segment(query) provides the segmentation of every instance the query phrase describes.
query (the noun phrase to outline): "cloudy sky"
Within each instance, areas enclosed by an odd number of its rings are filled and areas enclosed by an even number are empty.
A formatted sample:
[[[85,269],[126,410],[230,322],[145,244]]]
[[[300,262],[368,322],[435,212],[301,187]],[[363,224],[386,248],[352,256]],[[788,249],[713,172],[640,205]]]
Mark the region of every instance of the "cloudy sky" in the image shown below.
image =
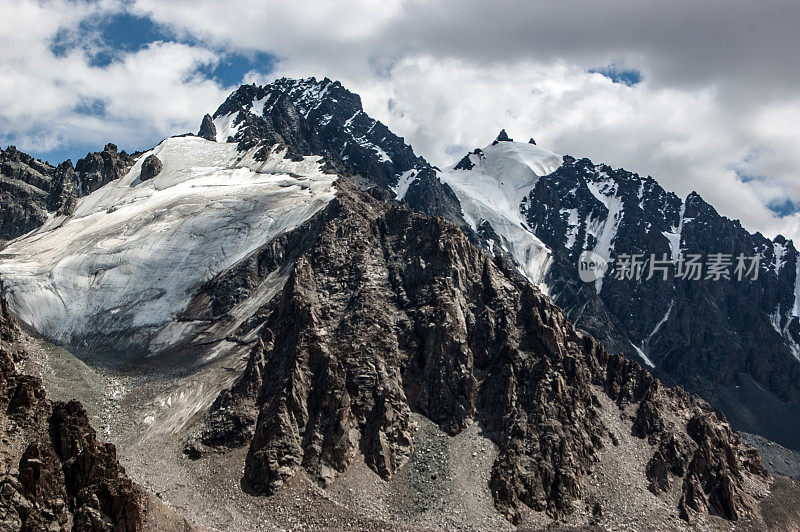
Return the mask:
[[[521,141],[533,136],[541,146],[650,175],[683,197],[695,189],[724,214],[741,220],[748,229],[800,238],[800,34],[800,3],[793,1],[576,1],[397,0],[287,1],[150,0],[85,2],[64,0],[0,0],[0,145],[10,144],[51,162],[77,157],[112,141],[129,150],[149,148],[165,136],[196,130],[203,114],[214,111],[231,89],[243,81],[265,83],[279,76],[329,76],[361,95],[366,111],[387,124],[436,165],[446,166],[458,159],[465,150],[488,144],[502,127]]]

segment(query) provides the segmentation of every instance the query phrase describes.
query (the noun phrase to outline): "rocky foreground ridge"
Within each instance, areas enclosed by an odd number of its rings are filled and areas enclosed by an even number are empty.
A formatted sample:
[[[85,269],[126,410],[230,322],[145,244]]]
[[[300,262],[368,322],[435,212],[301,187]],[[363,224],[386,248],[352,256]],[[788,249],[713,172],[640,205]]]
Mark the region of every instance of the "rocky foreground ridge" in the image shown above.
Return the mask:
[[[759,502],[771,481],[758,452],[742,442],[721,414],[697,397],[664,386],[637,363],[607,352],[597,341],[576,329],[559,308],[507,265],[478,251],[457,227],[441,219],[422,216],[394,202],[381,190],[364,191],[340,178],[337,198],[310,220],[282,242],[295,242],[294,254],[274,242],[243,262],[242,270],[253,285],[265,257],[292,270],[282,293],[269,306],[266,324],[246,370],[234,387],[222,393],[185,452],[196,459],[209,449],[249,445],[242,485],[253,494],[271,494],[302,470],[322,486],[328,486],[360,456],[374,472],[389,479],[415,450],[414,411],[423,414],[452,436],[476,422],[499,450],[488,481],[497,510],[516,523],[527,507],[558,519],[588,506],[596,517],[603,514],[603,501],[587,482],[604,450],[618,446],[621,433],[604,420],[618,418],[650,456],[643,468],[620,474],[646,477],[651,493],[667,498],[687,522],[713,515],[730,520],[759,519]],[[234,291],[216,291],[221,299],[231,292],[246,298],[248,289],[245,284]]]
[[[19,344],[22,334],[8,310],[5,301],[0,298],[0,430],[3,444],[0,448],[0,530],[103,530],[130,531],[142,529],[144,501],[142,491],[133,484],[117,461],[115,446],[99,441],[81,404],[76,401],[54,403],[48,400],[39,379],[18,373],[16,365],[27,355]]]

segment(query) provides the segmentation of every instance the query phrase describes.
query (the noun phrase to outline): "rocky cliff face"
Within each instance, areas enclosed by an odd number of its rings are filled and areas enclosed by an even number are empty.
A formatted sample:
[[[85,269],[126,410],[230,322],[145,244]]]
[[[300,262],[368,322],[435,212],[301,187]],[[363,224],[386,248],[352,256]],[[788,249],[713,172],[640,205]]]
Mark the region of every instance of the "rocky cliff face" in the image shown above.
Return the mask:
[[[79,160],[74,168],[70,159],[54,167],[48,163],[37,160],[11,146],[4,150],[0,150],[0,189],[3,193],[0,197],[0,239],[9,240],[34,230],[44,223],[49,212],[60,214],[70,214],[74,211],[78,198],[89,194],[109,182],[123,176],[134,162],[136,155],[129,155],[124,150],[118,153],[116,145],[107,144],[102,152],[88,153],[86,157]]]
[[[105,530],[128,531],[138,530],[142,522],[143,502],[141,491],[128,478],[116,459],[116,452],[113,445],[98,441],[81,404],[75,401],[50,403],[39,380],[19,373],[15,366],[25,355],[18,341],[22,335],[8,310],[4,300],[0,298],[0,430],[3,436],[0,451],[0,528],[7,530],[63,530],[71,527],[76,530]]]
[[[661,188],[654,179],[567,156],[561,168],[537,182],[523,205],[529,227],[554,253],[546,281],[555,300],[579,326],[599,339],[607,348],[654,366],[652,370],[667,382],[679,384],[711,401],[725,412],[736,428],[761,434],[796,449],[800,444],[800,363],[797,358],[798,328],[795,306],[798,253],[791,242],[779,236],[773,242],[758,233],[750,234],[737,222],[722,217],[697,194],[690,194],[685,201]],[[646,265],[641,279],[619,279],[611,274],[590,284],[578,279],[577,262],[581,251],[592,250],[612,261],[622,254],[640,254],[645,258],[666,259],[667,280],[658,272],[649,279]],[[732,256],[731,279],[707,280],[705,269],[699,280],[676,279],[677,255],[701,254],[703,263],[714,252]],[[752,274],[739,281],[733,273],[738,255],[762,257],[755,280]]]
[[[577,330],[556,305],[499,259],[493,260],[476,249],[458,228],[442,220],[414,214],[375,189],[367,193],[343,179],[337,182],[338,197],[318,216],[307,241],[313,243],[294,260],[288,282],[271,308],[261,338],[239,383],[221,395],[206,420],[206,446],[249,444],[243,483],[254,494],[272,494],[301,470],[322,485],[328,485],[360,456],[381,477],[390,478],[415,450],[415,426],[410,412],[420,412],[452,436],[476,422],[500,450],[488,480],[496,506],[511,521],[519,520],[524,505],[557,518],[590,504],[587,479],[599,462],[603,449],[620,443],[606,420],[618,417],[650,456],[647,466],[627,474],[647,477],[653,493],[665,494],[687,520],[710,514],[733,520],[759,514],[754,485],[767,486],[771,477],[762,469],[758,452],[743,444],[721,416],[700,399],[665,387],[636,363],[608,352],[590,336]]]
[[[90,194],[104,185],[125,175],[135,160],[135,156],[127,154],[124,150],[119,153],[116,145],[108,143],[101,152],[88,153],[86,157],[76,163],[75,170],[78,181],[78,193],[79,197]]]
[[[10,146],[5,150],[0,150],[0,189],[2,193],[0,201],[0,239],[7,240],[28,232],[43,224],[46,219],[47,192],[50,185],[50,179],[55,170],[50,164],[36,160]]]

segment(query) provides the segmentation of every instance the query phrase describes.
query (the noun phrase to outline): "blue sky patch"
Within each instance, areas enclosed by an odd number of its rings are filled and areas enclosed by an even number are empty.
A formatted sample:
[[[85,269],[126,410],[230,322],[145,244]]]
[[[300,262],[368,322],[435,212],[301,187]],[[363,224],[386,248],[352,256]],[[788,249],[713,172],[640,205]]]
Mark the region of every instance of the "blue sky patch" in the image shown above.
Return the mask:
[[[105,114],[106,104],[102,99],[96,98],[92,99],[86,99],[77,104],[74,108],[75,112],[86,115],[97,116]]]
[[[767,208],[781,218],[800,212],[800,203],[793,201],[789,198],[773,199],[772,200],[764,199]],[[760,184],[769,184],[772,182],[770,178],[762,175],[756,175],[746,173],[740,169],[732,168],[736,174],[738,180],[743,183],[752,186],[757,190]],[[758,157],[763,150],[761,149],[753,149],[742,159],[746,162],[752,161]]]
[[[608,78],[614,83],[620,83],[630,87],[634,86],[640,83],[643,79],[642,74],[639,70],[628,68],[623,68],[613,63],[604,67],[594,68],[589,70],[590,73],[598,73]]]
[[[209,49],[219,56],[219,61],[212,64],[200,65],[189,77],[213,80],[223,87],[232,90],[241,84],[245,75],[251,71],[266,76],[275,70],[276,57],[265,52],[245,50],[232,51],[214,47],[193,36],[173,31],[169,26],[158,24],[148,17],[139,16],[126,12],[120,12],[84,19],[73,28],[65,28],[58,32],[50,43],[50,50],[56,57],[63,57],[77,50],[87,55],[89,66],[101,68],[123,59],[125,55],[145,49],[156,42],[170,42]],[[31,151],[32,155],[56,164],[70,157],[74,162],[90,151],[102,150],[102,145],[94,146],[80,144],[47,151]],[[106,114],[107,102],[100,98],[84,98],[72,108],[74,112],[81,115],[103,118]],[[143,145],[129,148],[150,149]],[[198,114],[197,120],[198,126],[202,116]]]
[[[76,29],[63,29],[58,32],[51,45],[51,51],[57,56],[62,56],[77,48],[82,48],[89,56],[91,65],[101,67],[110,64],[122,53],[133,52],[143,49],[149,44],[156,41],[177,41],[173,33],[166,28],[145,17],[140,17],[127,13],[117,13],[101,17],[82,20]]]
[[[222,85],[231,87],[240,85],[243,77],[247,73],[251,71],[255,71],[261,74],[268,74],[273,71],[275,63],[275,57],[269,54],[262,52],[254,52],[252,53],[226,53],[222,58],[218,64],[211,66],[204,66],[199,69],[200,73],[204,75],[210,79],[214,79]]]
[[[798,203],[794,202],[787,198],[781,201],[777,201],[770,202],[767,206],[770,210],[780,217],[788,216],[796,213],[800,211],[800,206]]]
[[[80,48],[89,56],[91,66],[103,67],[118,59],[122,54],[135,52],[145,48],[154,42],[172,42],[186,44],[192,46],[208,46],[191,36],[179,36],[165,26],[156,23],[146,17],[141,17],[127,13],[117,13],[102,17],[84,20],[79,23],[76,29],[63,29],[54,38],[49,49],[57,56],[64,56],[73,50]],[[204,66],[198,69],[198,74],[228,87],[238,86],[247,72],[254,71],[263,74],[268,74],[274,69],[275,57],[263,52],[225,52],[221,50],[214,50],[223,57],[218,64]]]

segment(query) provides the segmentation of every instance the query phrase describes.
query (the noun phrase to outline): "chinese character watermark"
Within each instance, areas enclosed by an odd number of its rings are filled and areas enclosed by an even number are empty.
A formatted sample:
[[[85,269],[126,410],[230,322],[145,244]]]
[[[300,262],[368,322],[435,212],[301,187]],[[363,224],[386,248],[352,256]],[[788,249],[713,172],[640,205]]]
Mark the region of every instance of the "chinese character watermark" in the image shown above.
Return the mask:
[[[759,267],[762,258],[760,254],[749,256],[741,253],[737,255],[721,253],[712,253],[705,256],[698,254],[680,254],[674,261],[665,254],[652,254],[648,257],[643,254],[619,254],[612,262],[595,253],[585,250],[579,257],[578,267],[580,279],[585,282],[592,282],[609,274],[615,279],[636,281],[656,279],[667,281],[671,275],[674,279],[695,281],[704,280],[714,281],[725,280],[734,280],[739,281],[748,280],[757,281],[759,274]]]

